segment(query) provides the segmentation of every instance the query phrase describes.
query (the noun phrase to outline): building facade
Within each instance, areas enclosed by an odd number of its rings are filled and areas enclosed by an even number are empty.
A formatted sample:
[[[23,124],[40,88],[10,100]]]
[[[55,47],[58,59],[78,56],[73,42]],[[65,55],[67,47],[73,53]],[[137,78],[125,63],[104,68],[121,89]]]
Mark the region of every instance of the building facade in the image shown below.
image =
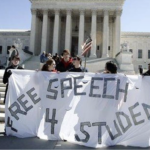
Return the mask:
[[[126,42],[128,45],[129,49],[133,54],[133,60],[134,68],[135,72],[138,72],[139,65],[140,66],[144,67],[142,68],[144,69],[148,69],[148,65],[150,62],[150,33],[134,32],[122,32],[121,35],[121,43],[122,43]]]
[[[135,71],[138,72],[139,65],[146,69],[149,62],[150,64],[150,33],[124,32],[120,32],[120,28],[121,24],[120,21],[124,0],[64,0],[30,0],[32,5],[31,10],[32,16],[31,31],[11,30],[0,30],[0,58],[2,63],[5,63],[8,56],[8,50],[15,40],[20,39],[23,45],[23,49],[27,49],[33,52],[35,56],[39,55],[44,51],[54,54],[56,53],[61,54],[64,49],[68,49],[71,51],[71,55],[81,54],[81,46],[89,35],[91,37],[93,41],[91,53],[90,52],[89,57],[102,58],[108,57],[115,58],[115,56],[120,50],[120,44],[126,42],[128,45],[130,50],[133,54],[133,62]]]
[[[60,54],[65,49],[69,49],[72,55],[80,55],[82,50],[81,47],[88,36],[92,36],[91,37],[93,41],[90,57],[114,57],[119,50],[120,44],[120,21],[122,9],[124,2],[124,0],[74,0],[30,0],[32,4],[31,10],[32,14],[31,32],[30,39],[30,49],[35,55],[39,55],[43,51],[50,52],[54,54],[56,53]]]
[[[14,43],[19,39],[20,39],[23,45],[23,49],[28,49],[29,51],[30,41],[30,31],[24,30],[0,30],[0,59],[2,64],[5,64],[8,57],[9,52],[8,51],[13,44]]]

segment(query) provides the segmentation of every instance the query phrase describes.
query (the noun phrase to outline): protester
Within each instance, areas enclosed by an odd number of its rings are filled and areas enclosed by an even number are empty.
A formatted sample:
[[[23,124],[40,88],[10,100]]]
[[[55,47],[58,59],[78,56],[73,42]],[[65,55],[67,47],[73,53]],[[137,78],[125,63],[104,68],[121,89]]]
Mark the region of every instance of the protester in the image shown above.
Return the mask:
[[[102,73],[106,73],[115,74],[117,73],[117,68],[116,64],[112,61],[110,61],[106,63],[105,66],[105,71]]]
[[[79,57],[77,56],[73,58],[73,64],[75,66],[67,71],[71,72],[88,72],[88,70],[86,68],[82,67],[82,59]]]
[[[55,61],[53,59],[49,59],[43,66],[41,70],[42,71],[55,72],[57,72],[56,68],[55,70],[56,65]]]
[[[11,65],[13,64],[11,63],[13,58],[13,57],[18,55],[19,57],[19,52],[18,51],[14,45],[12,45],[10,50],[9,51],[9,58],[8,62],[9,60],[8,65],[8,67]]]
[[[150,62],[148,65],[148,71],[147,71],[141,75],[146,76],[150,76]]]
[[[3,83],[6,84],[7,84],[5,92],[4,103],[5,103],[7,93],[8,87],[8,80],[12,73],[10,69],[23,69],[20,65],[19,67],[20,58],[17,54],[16,56],[13,56],[12,59],[11,63],[12,65],[6,68],[3,76]]]
[[[48,53],[48,59],[52,59],[52,57],[51,53]]]
[[[139,66],[139,72],[141,76],[143,74],[143,70],[142,66]]]
[[[45,58],[45,54],[46,54],[44,50],[40,57],[40,62],[43,63],[44,63]]]
[[[60,60],[59,55],[56,53],[53,57],[54,61],[55,59],[56,65],[57,66],[59,64]]]
[[[72,59],[70,57],[70,51],[68,50],[64,50],[63,53],[63,57],[59,63],[57,64],[56,69],[61,72],[64,72],[72,68],[73,66]]]

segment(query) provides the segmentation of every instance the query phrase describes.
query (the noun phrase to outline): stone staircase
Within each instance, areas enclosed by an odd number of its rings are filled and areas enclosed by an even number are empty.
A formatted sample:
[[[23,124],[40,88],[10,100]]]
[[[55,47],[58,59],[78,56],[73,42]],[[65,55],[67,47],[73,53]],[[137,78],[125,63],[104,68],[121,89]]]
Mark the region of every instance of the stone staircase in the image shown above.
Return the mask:
[[[40,68],[40,56],[31,56],[30,58],[23,63],[24,67],[24,69],[31,70],[41,69]]]
[[[4,98],[6,86],[7,85],[3,84],[3,80],[2,82],[3,78],[4,70],[0,70],[0,123],[3,122],[4,122],[5,118],[5,106],[3,102],[4,102]]]
[[[115,61],[115,59],[111,58],[93,58],[95,59],[91,58],[87,58],[86,65],[86,67],[90,73],[91,72],[97,73],[95,72],[100,72],[100,73],[104,71],[106,62],[111,61]],[[85,63],[84,58],[82,58],[82,65],[84,68]]]

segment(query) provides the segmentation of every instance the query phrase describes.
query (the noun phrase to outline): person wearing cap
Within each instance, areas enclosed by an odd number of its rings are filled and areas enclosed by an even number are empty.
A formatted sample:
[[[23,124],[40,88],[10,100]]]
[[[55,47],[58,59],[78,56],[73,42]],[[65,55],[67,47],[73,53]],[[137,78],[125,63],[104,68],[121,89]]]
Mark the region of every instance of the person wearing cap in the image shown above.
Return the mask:
[[[150,76],[150,62],[148,65],[148,71],[147,71],[141,75],[146,76]]]
[[[11,65],[5,69],[5,71],[3,77],[3,83],[6,84],[7,84],[6,87],[5,93],[4,102],[5,103],[6,96],[8,88],[8,80],[11,75],[12,74],[10,69],[23,69],[20,65],[19,67],[20,57],[17,55],[12,57]]]
[[[88,72],[88,70],[86,68],[82,67],[82,59],[78,56],[77,56],[73,58],[73,64],[75,66],[67,71],[71,72]]]
[[[72,68],[73,66],[72,59],[70,57],[70,51],[68,50],[64,50],[63,53],[63,57],[59,63],[57,64],[56,69],[61,72],[64,72]]]

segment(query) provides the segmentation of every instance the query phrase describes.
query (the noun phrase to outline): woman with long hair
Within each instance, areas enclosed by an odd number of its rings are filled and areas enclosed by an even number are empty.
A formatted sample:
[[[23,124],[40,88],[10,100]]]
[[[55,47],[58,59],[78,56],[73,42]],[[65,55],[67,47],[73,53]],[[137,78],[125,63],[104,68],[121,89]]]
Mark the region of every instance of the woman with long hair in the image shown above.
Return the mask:
[[[55,61],[52,59],[50,59],[47,61],[46,62],[43,66],[41,70],[42,71],[55,72],[57,72],[56,68],[55,70],[56,65]]]

